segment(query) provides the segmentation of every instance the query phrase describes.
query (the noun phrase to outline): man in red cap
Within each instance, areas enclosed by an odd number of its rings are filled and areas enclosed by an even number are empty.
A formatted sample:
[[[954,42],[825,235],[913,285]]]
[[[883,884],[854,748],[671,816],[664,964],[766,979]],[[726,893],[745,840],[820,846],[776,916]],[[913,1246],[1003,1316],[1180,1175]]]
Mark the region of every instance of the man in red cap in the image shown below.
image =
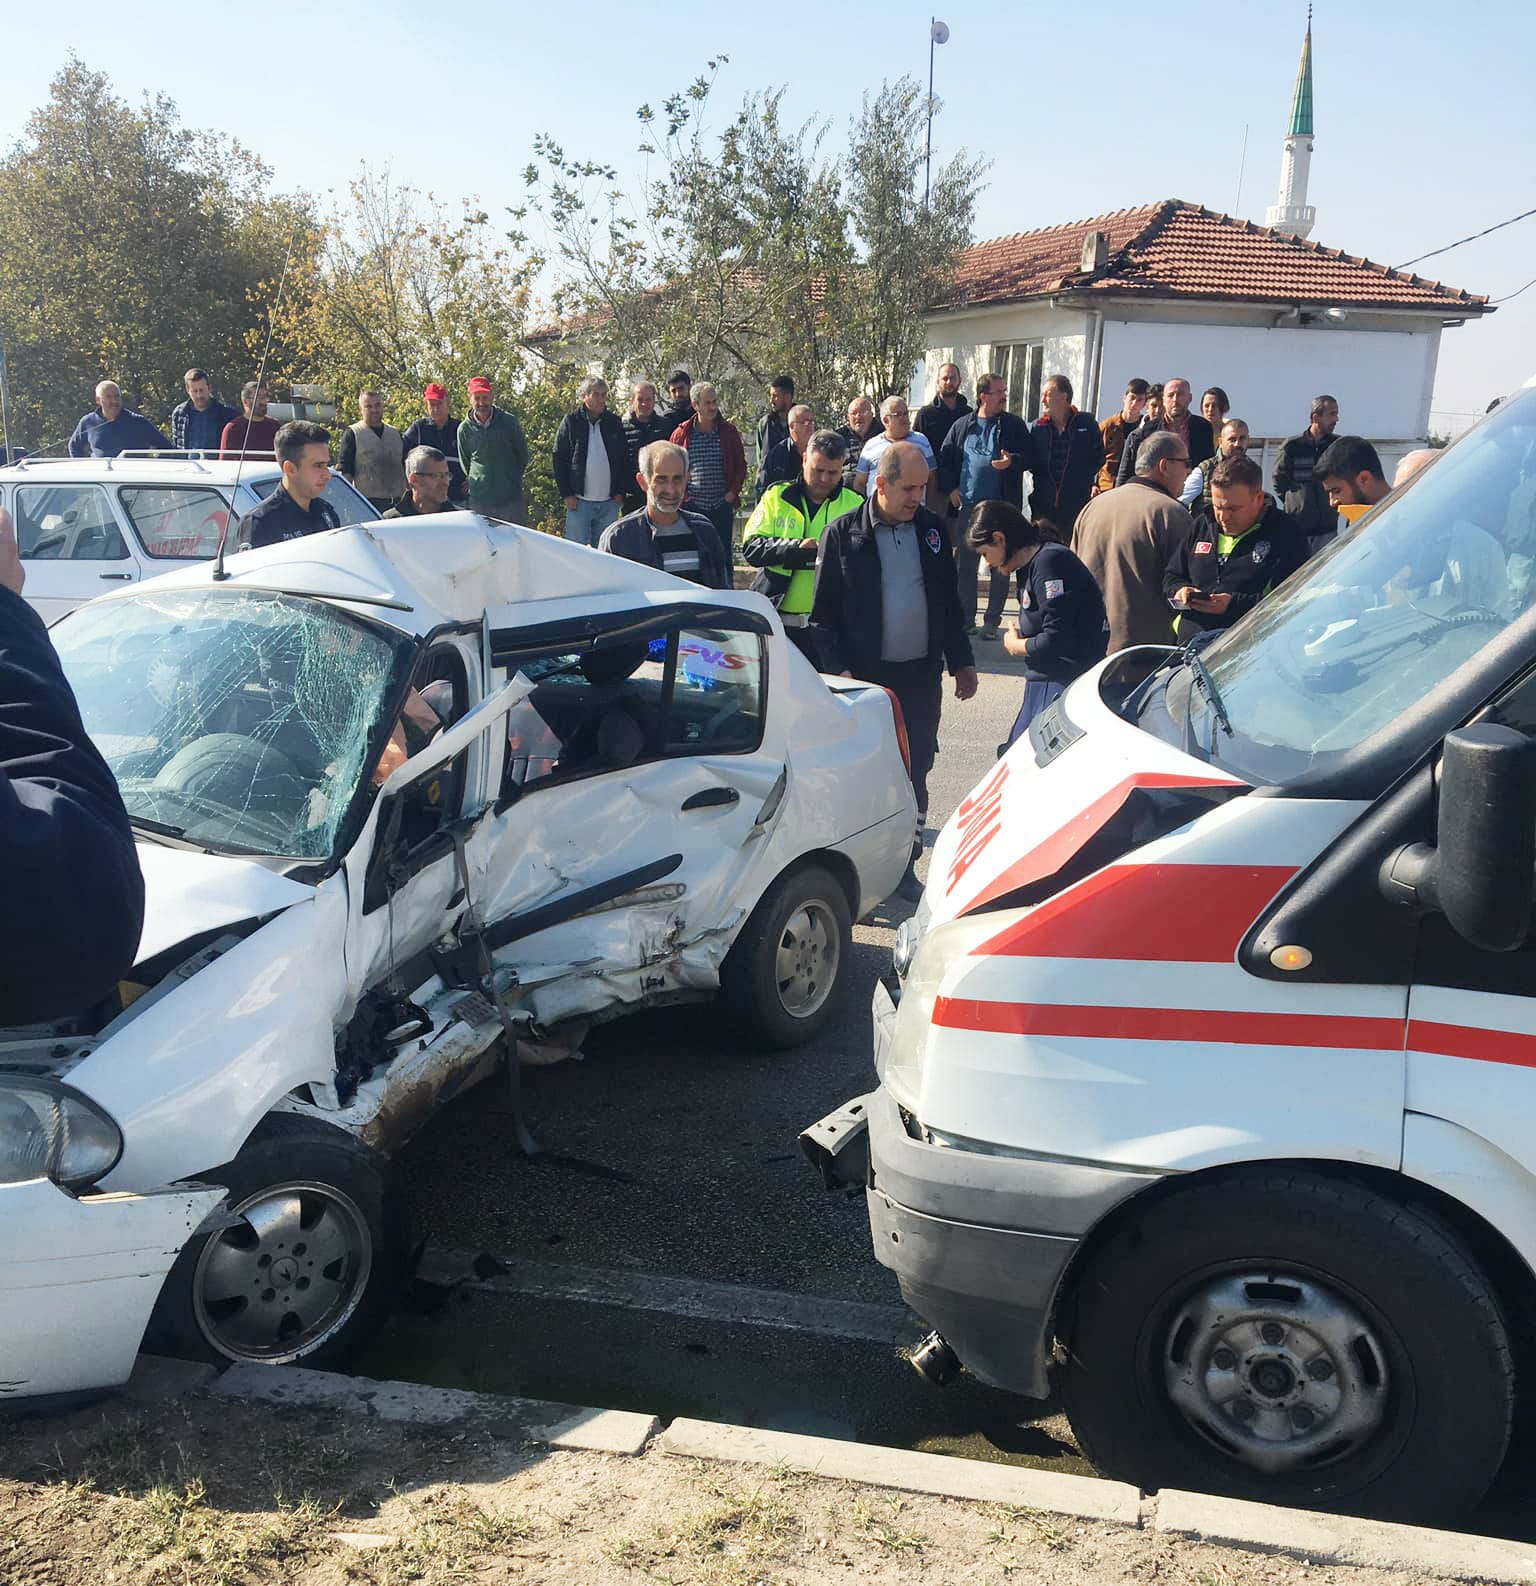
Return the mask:
[[[426,386],[423,395],[426,417],[418,420],[408,428],[403,437],[405,455],[422,446],[434,448],[442,452],[447,460],[450,476],[448,499],[455,502],[463,501],[467,492],[467,484],[464,470],[460,462],[458,445],[459,421],[450,416],[448,393],[442,384],[433,381]]]
[[[478,375],[467,382],[472,411],[458,426],[458,454],[467,479],[469,506],[478,513],[515,523],[524,523],[526,515],[523,491],[523,477],[529,455],[526,439],[516,415],[494,405],[494,389],[489,379]]]

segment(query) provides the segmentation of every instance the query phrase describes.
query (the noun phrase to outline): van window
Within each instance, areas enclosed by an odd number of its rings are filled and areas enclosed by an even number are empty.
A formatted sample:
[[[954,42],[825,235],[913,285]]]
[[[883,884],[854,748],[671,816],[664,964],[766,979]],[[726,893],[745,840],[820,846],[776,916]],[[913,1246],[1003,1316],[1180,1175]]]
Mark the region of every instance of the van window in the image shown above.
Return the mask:
[[[1408,712],[1536,604],[1536,389],[1505,402],[1420,475],[1317,555],[1249,616],[1200,650],[1232,725],[1231,734],[1217,729],[1209,701],[1188,667],[1164,672],[1162,682],[1140,695],[1138,719],[1155,731],[1160,716],[1218,762],[1258,782],[1284,782],[1327,767]]]
[[[761,638],[753,633],[714,628],[681,629],[657,638],[575,652],[555,652],[520,663],[518,673],[534,686],[531,693],[508,717],[509,750],[503,792],[525,791],[548,782],[605,773],[649,761],[685,755],[723,755],[750,752],[762,741],[764,668]]]
[[[98,561],[126,559],[130,553],[114,516],[105,489],[93,484],[19,485],[14,491],[14,513],[20,554],[24,560]]]
[[[217,554],[219,540],[229,524],[231,514],[223,497],[213,489],[150,485],[120,487],[118,497],[148,555],[154,558],[210,559]]]

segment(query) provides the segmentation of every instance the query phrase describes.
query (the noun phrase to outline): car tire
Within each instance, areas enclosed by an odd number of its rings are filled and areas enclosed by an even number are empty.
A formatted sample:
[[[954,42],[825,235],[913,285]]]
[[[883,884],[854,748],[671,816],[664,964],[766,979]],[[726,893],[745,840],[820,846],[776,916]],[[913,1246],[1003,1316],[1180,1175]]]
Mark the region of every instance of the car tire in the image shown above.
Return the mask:
[[[242,1222],[196,1238],[182,1250],[164,1285],[146,1333],[146,1349],[227,1367],[235,1362],[331,1367],[342,1363],[382,1326],[404,1275],[406,1242],[404,1222],[386,1161],[345,1132],[300,1114],[269,1114],[231,1163],[198,1176],[227,1190],[226,1209]]]
[[[816,1037],[834,1011],[847,976],[852,948],[851,910],[841,883],[822,866],[807,865],[780,876],[764,894],[728,954],[721,972],[722,1003],[745,1036],[756,1045],[778,1050],[802,1044]]]
[[[1457,1518],[1477,1503],[1497,1475],[1510,1434],[1516,1380],[1509,1335],[1493,1286],[1459,1239],[1426,1208],[1406,1205],[1364,1186],[1303,1171],[1246,1174],[1174,1193],[1130,1216],[1087,1260],[1068,1297],[1070,1345],[1059,1379],[1064,1407],[1086,1455],[1103,1474],[1147,1488],[1186,1487],[1258,1501],[1333,1509],[1429,1525]]]

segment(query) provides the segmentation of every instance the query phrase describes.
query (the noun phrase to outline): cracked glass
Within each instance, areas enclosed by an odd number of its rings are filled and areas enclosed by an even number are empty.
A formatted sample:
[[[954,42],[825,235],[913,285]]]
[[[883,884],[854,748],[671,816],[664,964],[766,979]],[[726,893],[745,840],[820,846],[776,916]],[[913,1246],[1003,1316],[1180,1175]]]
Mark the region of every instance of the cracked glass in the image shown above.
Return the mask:
[[[212,848],[314,859],[330,857],[356,790],[373,773],[386,698],[416,650],[414,639],[368,625],[322,602],[282,595],[238,590],[146,592],[82,608],[51,632],[88,730],[117,777],[130,818],[140,831]]]

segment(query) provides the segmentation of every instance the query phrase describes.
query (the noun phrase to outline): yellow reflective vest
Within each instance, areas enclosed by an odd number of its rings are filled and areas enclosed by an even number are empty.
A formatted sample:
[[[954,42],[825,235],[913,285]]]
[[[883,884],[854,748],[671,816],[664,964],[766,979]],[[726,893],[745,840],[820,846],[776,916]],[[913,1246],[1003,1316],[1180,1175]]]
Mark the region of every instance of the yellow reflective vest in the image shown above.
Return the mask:
[[[815,573],[815,555],[802,542],[817,543],[826,524],[863,507],[865,498],[850,489],[840,488],[818,508],[812,509],[803,479],[771,485],[762,496],[743,531],[742,558],[767,575],[765,592],[774,599],[782,588],[782,598],[776,600],[781,613],[806,614],[811,610]]]

